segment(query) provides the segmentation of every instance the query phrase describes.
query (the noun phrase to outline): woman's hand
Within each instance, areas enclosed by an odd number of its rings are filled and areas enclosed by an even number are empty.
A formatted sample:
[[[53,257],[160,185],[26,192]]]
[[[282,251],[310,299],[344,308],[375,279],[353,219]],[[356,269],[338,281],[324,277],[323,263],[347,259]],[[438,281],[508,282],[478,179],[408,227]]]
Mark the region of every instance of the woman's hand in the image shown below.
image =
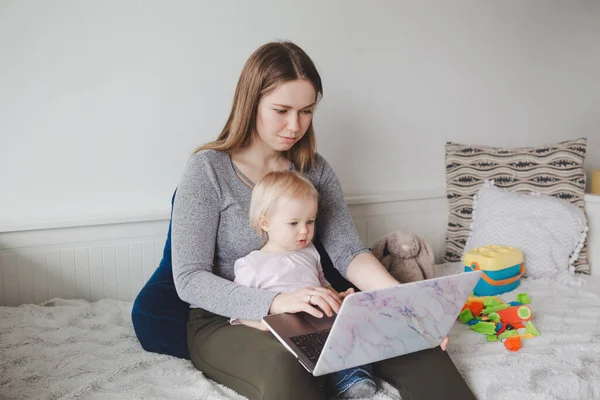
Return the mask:
[[[340,299],[341,300],[343,301],[347,296],[355,292],[354,288],[348,288],[345,292],[341,292],[339,293]]]
[[[331,291],[322,287],[308,287],[289,293],[280,293],[274,298],[269,311],[270,314],[282,313],[285,312],[290,313],[305,312],[318,318],[323,317],[323,313],[331,317],[340,310],[341,300]],[[315,307],[318,306],[320,310]]]
[[[446,336],[442,342],[440,346],[443,351],[446,351],[449,340],[448,336]]]

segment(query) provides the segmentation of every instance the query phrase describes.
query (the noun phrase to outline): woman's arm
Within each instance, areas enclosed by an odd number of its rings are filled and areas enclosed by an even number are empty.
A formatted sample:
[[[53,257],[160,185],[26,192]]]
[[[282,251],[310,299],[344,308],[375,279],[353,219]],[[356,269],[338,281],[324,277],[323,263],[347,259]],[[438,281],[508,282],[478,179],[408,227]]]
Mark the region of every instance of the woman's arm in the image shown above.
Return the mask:
[[[365,246],[359,236],[345,201],[340,183],[333,170],[322,156],[317,153],[316,165],[311,171],[307,172],[307,176],[315,185],[319,194],[319,205],[316,223],[316,234],[330,258],[334,266],[342,276],[346,277],[348,265],[357,256],[364,253],[370,253],[369,249]]]
[[[350,263],[347,270],[347,279],[360,289],[361,291],[365,291],[398,285],[401,283],[394,279],[374,255],[370,253],[360,253]]]
[[[364,245],[358,235],[344,198],[340,183],[332,169],[322,157],[318,155],[318,159],[321,163],[320,175],[317,179],[319,183],[317,187],[319,191],[319,216],[317,220],[318,235],[325,249],[331,258],[336,269],[358,288],[363,291],[394,286],[400,283],[392,277],[383,266]],[[445,337],[440,347],[445,350],[449,339]]]
[[[187,166],[182,180],[178,186],[175,198],[172,219],[172,232],[171,243],[173,276],[176,289],[180,298],[192,305],[223,316],[252,320],[259,320],[268,313],[271,304],[277,293],[245,287],[218,276],[213,271],[217,234],[221,210],[221,193],[219,179],[221,171],[217,170],[209,154],[201,152],[193,156]],[[235,225],[228,228],[234,231]]]
[[[356,256],[350,263],[347,270],[347,278],[362,291],[365,291],[393,286],[401,284],[396,279],[392,277],[379,261],[370,253],[363,253]],[[441,349],[446,351],[448,343],[448,337],[445,337],[440,345]]]
[[[315,177],[318,182],[317,187],[319,191],[319,212],[317,220],[318,236],[325,249],[331,258],[336,269],[361,290],[368,290],[398,285],[398,281],[393,278],[362,242],[357,232],[351,215],[345,201],[340,183],[333,170],[322,156],[317,155],[319,177]]]

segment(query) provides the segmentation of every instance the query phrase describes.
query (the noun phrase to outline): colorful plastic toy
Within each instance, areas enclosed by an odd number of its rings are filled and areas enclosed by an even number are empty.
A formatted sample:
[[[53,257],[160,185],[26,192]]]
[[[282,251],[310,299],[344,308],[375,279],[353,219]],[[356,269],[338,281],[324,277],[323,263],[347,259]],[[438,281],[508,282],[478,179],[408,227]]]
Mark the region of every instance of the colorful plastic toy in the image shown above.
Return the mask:
[[[474,319],[473,315],[470,309],[467,308],[467,309],[462,310],[460,314],[459,313],[459,317],[462,323],[465,324],[470,321]]]
[[[539,332],[531,322],[532,321],[528,321],[526,324],[525,332],[528,334],[532,334],[534,336],[540,336],[540,334]]]
[[[516,297],[517,301],[521,303],[522,304],[528,304],[530,303],[530,299],[527,293],[521,293],[523,294],[518,294]]]
[[[524,305],[531,302],[527,293],[523,293],[516,296],[519,301],[506,303],[494,296],[477,297],[473,296],[469,297],[459,316],[462,323],[469,325],[473,331],[486,335],[487,341],[491,342],[498,341],[502,341],[507,349],[511,351],[518,351],[522,346],[521,340],[533,338],[540,335],[539,331],[535,327],[531,321],[533,314],[529,305]]]
[[[476,324],[471,326],[471,329],[479,333],[481,333],[485,335],[495,335],[496,333],[496,324],[492,322],[480,322]]]
[[[509,350],[514,352],[517,351],[522,347],[521,343],[521,339],[518,337],[512,337],[505,340],[504,343],[505,348]]]
[[[524,274],[523,255],[522,251],[516,248],[507,246],[490,245],[472,249],[465,254],[463,260],[464,268],[465,272],[476,270],[482,270],[483,272],[481,279],[474,288],[474,294],[477,296],[491,296],[514,290],[518,287],[520,278]]]
[[[529,321],[532,317],[531,309],[527,306],[519,306],[509,307],[501,310],[495,311],[500,317],[500,320],[505,324],[511,324]]]

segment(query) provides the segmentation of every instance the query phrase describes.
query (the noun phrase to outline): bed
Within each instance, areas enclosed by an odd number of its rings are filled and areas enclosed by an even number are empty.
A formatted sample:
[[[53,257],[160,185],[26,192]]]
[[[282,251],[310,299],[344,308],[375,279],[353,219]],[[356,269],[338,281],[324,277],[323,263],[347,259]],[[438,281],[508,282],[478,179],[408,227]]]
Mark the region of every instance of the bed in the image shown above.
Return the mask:
[[[145,352],[139,345],[130,322],[131,302],[108,299],[93,302],[55,298],[36,305],[28,304],[17,307],[0,307],[0,399],[112,399],[116,398],[139,399],[242,399],[236,393],[207,379],[186,360]],[[516,353],[508,352],[500,342],[488,343],[485,338],[457,322],[451,331],[449,353],[478,399],[600,399],[600,276],[585,276],[586,284],[581,287],[568,287],[554,283],[532,282],[524,279],[517,291],[499,296],[506,300],[514,300],[515,293],[528,292],[531,298],[535,324],[541,333],[540,337],[524,341],[522,349]],[[383,381],[374,399],[381,400],[399,399],[397,391]],[[437,275],[444,275],[460,271],[460,264],[437,265]]]

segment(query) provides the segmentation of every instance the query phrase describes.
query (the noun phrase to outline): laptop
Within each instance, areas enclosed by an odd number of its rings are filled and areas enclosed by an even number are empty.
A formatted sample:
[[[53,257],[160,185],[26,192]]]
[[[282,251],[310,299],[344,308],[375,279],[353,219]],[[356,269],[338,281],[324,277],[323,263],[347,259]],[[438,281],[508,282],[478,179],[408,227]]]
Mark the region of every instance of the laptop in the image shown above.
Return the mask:
[[[481,276],[480,270],[409,283],[378,290],[353,293],[345,298],[338,314],[331,317],[316,318],[306,313],[284,313],[265,316],[263,321],[269,329],[312,375],[318,376],[438,346],[448,334],[468,298]]]

